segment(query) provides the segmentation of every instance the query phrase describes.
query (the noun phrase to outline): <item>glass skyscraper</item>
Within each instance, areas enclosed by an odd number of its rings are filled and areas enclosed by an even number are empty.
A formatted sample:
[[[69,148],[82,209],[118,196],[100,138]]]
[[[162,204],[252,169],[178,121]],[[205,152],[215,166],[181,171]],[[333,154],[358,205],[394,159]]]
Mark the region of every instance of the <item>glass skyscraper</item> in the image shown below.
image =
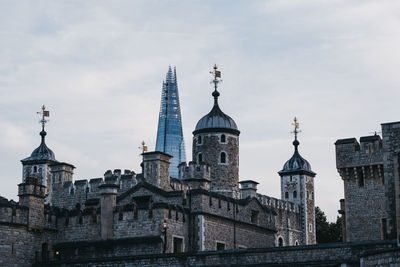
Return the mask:
[[[171,155],[172,157],[170,167],[170,176],[174,178],[178,178],[178,165],[182,162],[186,162],[185,148],[182,127],[181,112],[180,108],[176,74],[176,67],[173,72],[170,66],[166,76],[166,81],[163,82],[161,101],[156,144],[156,151],[160,151]]]

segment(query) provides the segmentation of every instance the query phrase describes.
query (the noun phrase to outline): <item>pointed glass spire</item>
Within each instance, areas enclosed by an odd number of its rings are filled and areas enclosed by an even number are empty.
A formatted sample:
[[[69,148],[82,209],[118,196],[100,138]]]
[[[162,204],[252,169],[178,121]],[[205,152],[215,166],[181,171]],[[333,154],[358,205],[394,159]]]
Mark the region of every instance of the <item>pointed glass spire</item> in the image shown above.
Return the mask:
[[[176,67],[173,71],[170,65],[164,83],[163,81],[161,100],[156,145],[156,151],[160,151],[171,155],[172,157],[170,167],[170,176],[174,178],[178,178],[178,166],[181,162],[185,162],[186,160],[185,148],[183,135],[181,115],[176,73]]]

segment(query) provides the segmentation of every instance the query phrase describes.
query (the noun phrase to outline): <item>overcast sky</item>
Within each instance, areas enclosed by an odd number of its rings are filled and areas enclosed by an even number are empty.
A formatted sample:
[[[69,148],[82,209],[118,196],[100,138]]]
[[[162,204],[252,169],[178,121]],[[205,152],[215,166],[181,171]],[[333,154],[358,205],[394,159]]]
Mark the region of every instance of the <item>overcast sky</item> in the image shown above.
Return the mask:
[[[74,179],[102,177],[107,169],[131,169],[140,173],[139,143],[145,139],[151,151],[155,147],[157,124],[162,84],[169,65],[176,66],[187,154],[191,158],[192,132],[198,120],[210,110],[213,102],[209,71],[216,62],[222,71],[223,82],[220,86],[220,108],[235,120],[240,130],[240,180],[251,179],[259,182],[259,192],[280,198],[280,179],[277,173],[293,153],[292,119],[298,117],[302,132],[299,137],[301,155],[308,160],[316,174],[315,187],[316,204],[326,212],[329,220],[335,220],[343,192],[343,183],[336,170],[334,142],[340,138],[365,136],[380,130],[380,123],[400,120],[398,109],[400,74],[400,1],[306,0],[233,1],[10,1],[0,0],[0,180],[1,184],[0,195],[17,200],[17,184],[21,182],[21,159],[27,157],[40,143],[40,127],[37,112],[44,103],[50,111],[50,121],[47,126],[47,144],[55,153],[57,160],[76,165]]]

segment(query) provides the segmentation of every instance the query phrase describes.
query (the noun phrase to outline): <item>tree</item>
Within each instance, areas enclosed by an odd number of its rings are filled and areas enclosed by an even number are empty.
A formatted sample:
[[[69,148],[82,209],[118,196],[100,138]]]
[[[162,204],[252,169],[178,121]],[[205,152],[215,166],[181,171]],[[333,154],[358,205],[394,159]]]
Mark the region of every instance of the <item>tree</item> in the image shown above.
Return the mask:
[[[316,235],[317,243],[321,244],[322,243],[327,243],[342,242],[342,234],[341,217],[337,217],[337,218],[336,222],[328,222],[326,216],[322,210],[318,207],[315,208],[316,228]]]

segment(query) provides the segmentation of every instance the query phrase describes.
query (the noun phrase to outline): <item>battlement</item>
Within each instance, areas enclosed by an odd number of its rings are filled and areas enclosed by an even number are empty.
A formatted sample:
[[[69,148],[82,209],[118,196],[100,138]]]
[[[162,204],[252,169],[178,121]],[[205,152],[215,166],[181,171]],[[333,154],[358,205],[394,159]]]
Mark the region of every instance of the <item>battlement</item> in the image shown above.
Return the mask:
[[[184,184],[193,189],[202,189],[209,190],[210,186],[210,166],[205,163],[197,163],[192,161],[188,163],[190,164],[186,164],[186,162],[181,163],[178,167],[179,174],[179,178]]]
[[[119,195],[128,190],[136,184],[136,176],[135,172],[125,169],[123,174],[120,169],[113,170],[115,171],[107,170],[104,175],[104,178],[93,178],[89,180],[85,179],[70,181],[65,181],[61,183],[54,183],[52,186],[52,191],[53,195],[51,204],[61,208],[65,208],[72,209],[78,202],[82,205],[89,199],[100,198],[100,193],[99,186],[106,184],[111,184],[118,185],[118,195]]]
[[[342,168],[346,168],[360,166],[364,165],[366,166],[371,165],[382,164],[383,160],[383,155],[382,140],[380,136],[375,134],[376,135],[361,137],[359,143],[356,138],[339,139],[335,142],[336,150],[336,164],[338,169]]]
[[[198,163],[191,161],[187,164],[185,163],[187,162],[183,162],[178,166],[179,172],[179,177],[181,180],[190,179],[205,179],[210,180],[210,167],[208,164],[204,163]]]
[[[289,211],[289,212],[298,213],[300,212],[299,206],[294,203],[293,202],[275,198],[274,197],[270,197],[265,195],[257,194],[257,197],[260,202],[264,205],[272,208],[276,210]]]

